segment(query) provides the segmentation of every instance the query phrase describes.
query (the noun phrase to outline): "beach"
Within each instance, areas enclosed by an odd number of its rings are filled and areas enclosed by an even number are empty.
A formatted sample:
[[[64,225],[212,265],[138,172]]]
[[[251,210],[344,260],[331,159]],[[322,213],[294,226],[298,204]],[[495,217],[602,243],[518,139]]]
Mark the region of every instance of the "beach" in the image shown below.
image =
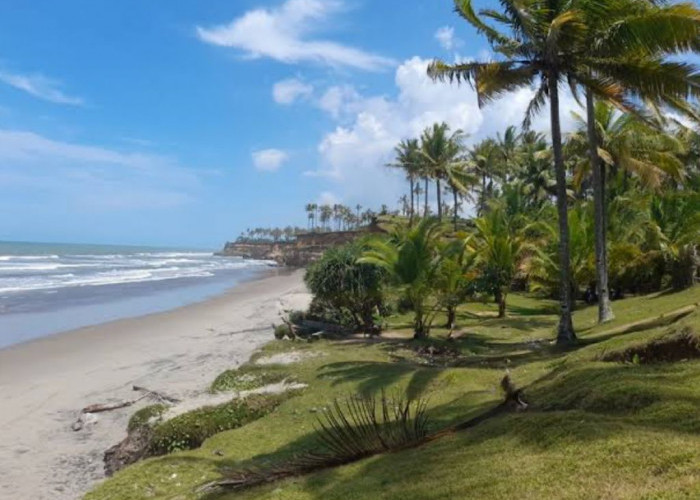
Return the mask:
[[[79,498],[104,477],[102,457],[105,450],[125,437],[128,419],[145,401],[126,408],[98,414],[98,420],[75,432],[71,427],[84,407],[95,404],[117,403],[135,399],[134,384],[184,400],[200,396],[219,373],[244,363],[256,349],[273,338],[270,325],[278,320],[282,310],[306,308],[310,299],[303,283],[303,271],[280,271],[262,279],[246,282],[217,297],[170,311],[83,328],[0,349],[0,499],[73,500]]]

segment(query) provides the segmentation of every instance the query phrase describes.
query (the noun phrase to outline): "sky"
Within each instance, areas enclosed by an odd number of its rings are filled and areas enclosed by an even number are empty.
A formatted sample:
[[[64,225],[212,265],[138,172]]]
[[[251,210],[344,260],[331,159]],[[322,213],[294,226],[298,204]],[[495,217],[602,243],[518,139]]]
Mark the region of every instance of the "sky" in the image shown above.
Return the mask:
[[[0,6],[0,214],[0,240],[130,244],[216,248],[250,227],[306,225],[305,204],[312,202],[356,204],[377,209],[383,203],[394,208],[407,187],[400,172],[386,167],[399,140],[416,136],[435,121],[445,121],[467,133],[473,142],[520,123],[533,91],[524,88],[481,110],[470,87],[433,83],[426,75],[426,66],[434,57],[450,61],[489,58],[488,44],[454,13],[452,0],[61,0],[4,0]],[[574,100],[564,95],[563,116],[566,128]],[[546,111],[534,128],[546,128]]]

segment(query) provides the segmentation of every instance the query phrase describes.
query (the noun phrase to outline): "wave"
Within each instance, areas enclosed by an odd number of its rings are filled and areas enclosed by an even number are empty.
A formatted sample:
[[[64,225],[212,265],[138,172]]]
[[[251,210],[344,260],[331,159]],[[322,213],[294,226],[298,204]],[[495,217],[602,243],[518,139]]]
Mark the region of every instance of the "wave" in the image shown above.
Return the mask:
[[[209,278],[224,272],[274,265],[274,262],[235,258],[215,257],[208,253],[186,252],[157,252],[153,253],[92,255],[0,256],[0,288],[0,294],[10,294],[20,292],[55,290],[66,288],[118,285],[181,279]],[[19,259],[15,257],[33,257],[30,259]]]

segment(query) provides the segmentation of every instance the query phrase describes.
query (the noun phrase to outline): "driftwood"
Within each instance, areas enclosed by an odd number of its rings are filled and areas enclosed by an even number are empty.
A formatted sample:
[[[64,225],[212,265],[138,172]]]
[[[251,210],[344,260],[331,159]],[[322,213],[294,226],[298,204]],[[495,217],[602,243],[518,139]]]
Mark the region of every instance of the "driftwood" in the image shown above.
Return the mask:
[[[131,400],[127,400],[115,403],[99,404],[90,405],[82,409],[78,418],[70,427],[75,431],[80,431],[90,420],[89,415],[100,413],[108,412],[124,408],[129,407],[147,398],[166,404],[175,404],[181,402],[178,399],[146,388],[135,385],[131,388],[135,391],[143,393],[140,397]]]

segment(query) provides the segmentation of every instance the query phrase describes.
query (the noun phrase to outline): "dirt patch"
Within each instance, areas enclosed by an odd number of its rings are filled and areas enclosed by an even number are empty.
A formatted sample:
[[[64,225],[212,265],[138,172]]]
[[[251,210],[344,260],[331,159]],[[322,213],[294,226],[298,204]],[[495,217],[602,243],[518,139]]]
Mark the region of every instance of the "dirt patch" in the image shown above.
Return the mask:
[[[280,365],[288,365],[298,363],[306,359],[322,355],[321,353],[292,351],[290,352],[275,354],[270,356],[259,358],[255,361],[255,365],[261,366]]]
[[[451,366],[456,364],[463,359],[461,352],[457,349],[442,345],[426,345],[414,347],[414,352],[422,362],[431,366]]]
[[[681,333],[671,336],[655,340],[642,345],[633,347],[620,351],[608,353],[599,358],[603,361],[616,362],[623,362],[639,364],[668,363],[681,361],[691,359],[700,358],[700,340],[690,328],[685,328]]]

